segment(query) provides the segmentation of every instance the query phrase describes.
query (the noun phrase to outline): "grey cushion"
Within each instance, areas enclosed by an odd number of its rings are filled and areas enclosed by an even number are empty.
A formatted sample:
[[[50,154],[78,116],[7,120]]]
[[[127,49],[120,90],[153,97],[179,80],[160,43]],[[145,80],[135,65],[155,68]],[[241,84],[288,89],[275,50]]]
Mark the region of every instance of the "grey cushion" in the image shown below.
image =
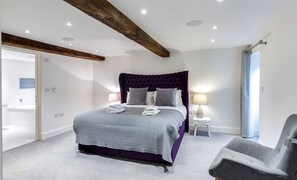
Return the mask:
[[[157,88],[157,92],[156,101],[155,105],[160,106],[176,106],[176,96],[177,88],[166,88],[168,89]]]
[[[129,88],[129,99],[127,104],[130,105],[146,105],[146,98],[148,87],[144,88]]]
[[[210,167],[209,171],[212,176],[218,177],[223,180],[274,180],[289,179],[288,174],[279,169],[271,168],[267,166],[264,162],[260,160],[242,153],[234,151],[230,149],[223,147]]]
[[[209,170],[210,175],[225,180],[285,180],[283,179],[292,180],[297,180],[297,144],[292,144],[288,147],[283,144],[287,138],[293,139],[297,139],[297,115],[291,115],[287,120],[285,124],[276,148],[273,149],[242,138],[236,138],[223,148],[218,155],[210,167]]]

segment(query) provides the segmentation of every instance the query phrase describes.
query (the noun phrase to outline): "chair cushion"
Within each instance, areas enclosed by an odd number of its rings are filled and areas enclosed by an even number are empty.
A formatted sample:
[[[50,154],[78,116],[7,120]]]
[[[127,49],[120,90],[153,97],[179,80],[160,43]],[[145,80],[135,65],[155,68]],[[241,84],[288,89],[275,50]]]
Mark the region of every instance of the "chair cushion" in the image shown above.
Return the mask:
[[[288,176],[286,173],[278,169],[268,168],[265,164],[264,162],[252,157],[232,150],[227,148],[222,148],[221,150],[213,162],[209,169],[209,173],[214,176],[222,178],[222,175],[220,170],[217,171],[217,169],[229,169],[229,171],[224,171],[224,177],[233,177],[237,173],[239,180],[241,176],[245,176],[244,175],[240,173],[244,173],[247,169],[252,169],[256,172],[258,172],[253,175],[257,178],[257,173],[270,175],[273,176],[277,176],[287,178]],[[227,166],[225,167],[219,167],[222,166],[222,162],[223,160],[227,160],[229,165],[224,164],[223,166]],[[235,163],[239,165],[234,167],[233,167]],[[253,179],[253,176],[249,178]],[[232,167],[234,168],[229,168]]]
[[[227,148],[222,148],[220,152],[210,167],[210,169],[214,167],[218,164],[219,164],[222,159],[227,159],[235,162],[239,162],[245,165],[250,166],[254,166],[261,167],[265,168],[266,166],[264,162],[250,156],[248,156],[244,154],[231,150]]]
[[[264,162],[267,166],[268,165],[271,159],[271,157],[273,154],[274,149],[264,146],[260,144],[244,138],[236,137],[228,144],[225,147],[229,149],[252,157]]]

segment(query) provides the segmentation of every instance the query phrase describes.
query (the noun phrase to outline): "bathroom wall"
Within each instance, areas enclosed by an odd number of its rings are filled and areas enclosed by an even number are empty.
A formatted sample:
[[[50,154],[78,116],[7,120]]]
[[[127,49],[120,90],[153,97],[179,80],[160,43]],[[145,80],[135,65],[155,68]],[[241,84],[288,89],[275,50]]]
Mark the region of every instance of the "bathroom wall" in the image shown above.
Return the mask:
[[[10,112],[8,111],[9,107],[12,107],[22,105],[35,104],[35,89],[20,89],[20,84],[19,79],[22,78],[35,78],[35,63],[33,62],[22,61],[7,59],[3,59],[2,62],[2,104],[3,122],[2,120],[3,125],[7,125],[11,124],[10,119]],[[22,102],[19,100],[22,99]]]
[[[35,100],[35,89],[20,89],[20,78],[35,78],[35,63],[33,62],[29,62],[13,60],[3,59],[2,62],[2,78],[3,90],[2,95],[3,99],[2,100],[2,104],[5,105],[7,104],[9,107],[16,106],[24,104],[24,105],[33,104],[34,104]],[[23,103],[20,102],[20,99],[22,99]]]

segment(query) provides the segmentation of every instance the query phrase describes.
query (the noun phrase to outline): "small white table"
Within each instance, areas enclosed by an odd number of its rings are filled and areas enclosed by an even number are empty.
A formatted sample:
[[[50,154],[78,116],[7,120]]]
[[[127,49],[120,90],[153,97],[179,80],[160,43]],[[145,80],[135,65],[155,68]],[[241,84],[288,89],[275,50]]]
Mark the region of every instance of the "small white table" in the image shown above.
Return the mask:
[[[195,127],[194,134],[194,136],[196,136],[198,128],[198,126],[205,126],[207,129],[209,138],[211,138],[210,126],[211,124],[211,119],[210,117],[206,117],[200,118],[194,117],[193,119]]]

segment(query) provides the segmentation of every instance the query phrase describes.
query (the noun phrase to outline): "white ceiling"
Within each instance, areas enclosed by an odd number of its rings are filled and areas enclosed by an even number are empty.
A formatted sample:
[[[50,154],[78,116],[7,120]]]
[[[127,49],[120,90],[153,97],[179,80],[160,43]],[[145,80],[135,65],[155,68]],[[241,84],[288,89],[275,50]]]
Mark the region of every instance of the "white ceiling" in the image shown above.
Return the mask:
[[[138,50],[143,50],[144,48],[103,24],[83,13],[79,10],[61,0],[1,0],[2,2],[1,16],[2,20],[2,31],[16,35],[69,48],[83,51],[95,54],[98,49],[98,55],[106,56],[127,54],[127,52]],[[63,41],[61,37],[71,37],[75,39],[72,46],[68,46],[68,42]],[[70,28],[65,25],[69,21],[74,25]],[[31,31],[31,34],[25,34],[24,31],[28,29]]]
[[[170,50],[184,51],[204,49],[222,48],[243,46],[253,42],[269,33],[271,27],[274,23],[282,18],[290,11],[296,9],[297,5],[297,0],[225,0],[220,3],[214,0],[125,0],[108,0],[149,34],[165,47]],[[83,51],[95,54],[96,49],[99,55],[110,56],[123,55],[145,50],[143,47],[134,42],[61,0],[2,0],[1,14],[2,20],[2,31],[5,32],[53,44]],[[190,27],[186,26],[187,22],[195,19],[204,21],[203,25],[195,27]],[[63,37],[71,37],[75,39],[72,46],[68,46],[66,42],[61,39]],[[148,12],[146,15],[141,15],[140,10],[145,7]],[[219,29],[215,31],[211,29],[213,25],[218,25]],[[64,24],[69,21],[72,23],[73,27],[68,27]],[[23,33],[27,29],[31,31],[31,35]],[[216,39],[215,43],[211,43],[211,39]]]

